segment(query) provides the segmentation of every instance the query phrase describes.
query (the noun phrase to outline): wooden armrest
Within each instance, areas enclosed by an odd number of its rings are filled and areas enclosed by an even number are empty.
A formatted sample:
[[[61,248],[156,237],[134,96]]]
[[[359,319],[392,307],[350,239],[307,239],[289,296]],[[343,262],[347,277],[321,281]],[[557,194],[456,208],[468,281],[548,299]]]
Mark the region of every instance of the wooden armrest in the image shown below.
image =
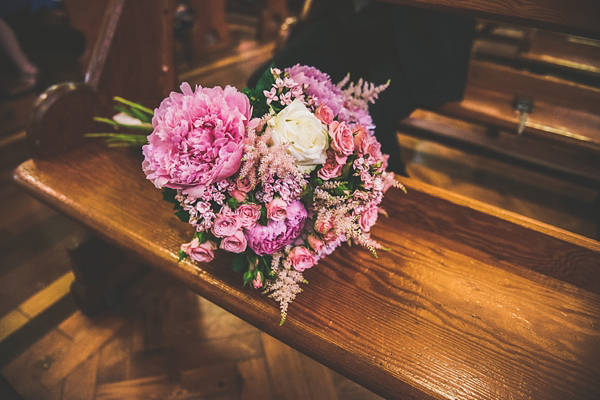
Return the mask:
[[[177,263],[179,246],[191,238],[193,227],[179,221],[140,169],[141,157],[130,149],[107,149],[99,145],[86,145],[49,160],[30,160],[21,165],[14,174],[18,184],[50,205],[80,221],[105,238],[186,283],[194,291],[273,336],[387,398],[509,398],[572,399],[592,398],[600,389],[600,243],[404,178],[409,193],[405,195],[392,188],[383,203],[390,217],[381,217],[372,231],[374,237],[392,250],[375,258],[363,248],[343,246],[305,274],[310,283],[290,307],[287,321],[280,327],[278,304],[256,291],[242,287],[241,276],[230,269],[231,257],[222,253],[211,263],[196,265],[188,261]]]

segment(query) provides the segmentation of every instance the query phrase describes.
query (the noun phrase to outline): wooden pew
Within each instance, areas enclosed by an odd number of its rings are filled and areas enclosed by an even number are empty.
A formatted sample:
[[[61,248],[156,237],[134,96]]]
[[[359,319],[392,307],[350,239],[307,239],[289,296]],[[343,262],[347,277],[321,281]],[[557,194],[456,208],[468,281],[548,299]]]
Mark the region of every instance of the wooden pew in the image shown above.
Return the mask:
[[[145,102],[152,97],[130,72],[126,50],[117,51],[127,40],[108,40],[118,36],[120,22],[109,17],[96,54],[107,57],[92,58],[91,66],[103,66],[84,83],[57,87],[40,100],[28,135],[35,157],[21,165],[14,174],[19,185],[51,206],[81,222],[106,241],[177,278],[204,297],[322,363],[387,398],[488,398],[593,399],[600,390],[600,243],[404,178],[409,194],[391,189],[383,204],[391,217],[381,219],[373,229],[374,237],[392,250],[374,259],[368,251],[355,247],[343,247],[305,274],[310,283],[292,305],[286,323],[279,327],[279,311],[276,303],[256,291],[242,287],[239,275],[230,269],[231,258],[223,253],[212,263],[196,265],[188,261],[177,262],[180,244],[189,240],[192,227],[179,221],[173,214],[171,205],[163,201],[160,192],[143,176],[140,154],[129,149],[108,149],[101,144],[82,141],[81,134],[91,129],[86,122],[112,94],[122,94]],[[147,86],[166,88],[164,75],[172,71],[168,64],[158,63],[152,79],[143,75]],[[110,3],[117,10],[130,4],[123,0]],[[116,76],[125,72],[131,83]],[[158,46],[163,61],[166,47]],[[109,86],[122,92],[110,93]]]
[[[98,235],[187,284],[191,289],[278,339],[387,398],[496,398],[591,399],[600,389],[600,243],[410,180],[402,180],[408,186],[408,195],[392,189],[383,203],[391,217],[380,219],[372,234],[392,250],[374,259],[368,251],[355,247],[342,247],[305,275],[310,283],[292,305],[286,323],[280,327],[277,304],[256,291],[241,286],[240,275],[230,269],[231,258],[221,253],[213,263],[196,265],[187,261],[177,263],[179,245],[188,240],[193,230],[174,216],[171,208],[140,170],[141,157],[127,149],[108,149],[99,144],[88,144],[48,160],[33,159],[20,166],[14,177],[22,187],[60,211],[86,224]]]

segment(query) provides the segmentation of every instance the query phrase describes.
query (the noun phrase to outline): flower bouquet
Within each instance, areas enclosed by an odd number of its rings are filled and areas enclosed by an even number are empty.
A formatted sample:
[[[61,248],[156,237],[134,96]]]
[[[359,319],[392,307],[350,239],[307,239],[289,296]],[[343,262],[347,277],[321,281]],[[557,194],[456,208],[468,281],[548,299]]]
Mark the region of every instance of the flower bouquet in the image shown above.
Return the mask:
[[[197,262],[210,262],[218,249],[235,254],[232,269],[243,273],[243,281],[279,302],[283,324],[290,304],[306,282],[302,274],[345,241],[362,244],[374,254],[383,247],[370,237],[369,231],[382,211],[379,206],[385,192],[391,186],[403,188],[386,169],[388,157],[382,153],[380,144],[373,134],[374,126],[367,108],[390,83],[378,86],[360,80],[354,85],[347,77],[335,86],[328,75],[313,67],[298,65],[283,70],[272,66],[264,73],[254,89],[246,88],[241,92],[233,87],[192,88],[186,82],[181,85],[181,93],[172,92],[154,112],[136,104],[118,98],[123,113],[113,120],[102,120],[121,127],[153,130],[149,135],[101,134],[94,136],[108,136],[113,145],[143,143],[143,171],[156,187],[163,190],[164,198],[174,203],[177,216],[192,225],[195,231],[190,242],[181,245],[180,260],[188,257]]]

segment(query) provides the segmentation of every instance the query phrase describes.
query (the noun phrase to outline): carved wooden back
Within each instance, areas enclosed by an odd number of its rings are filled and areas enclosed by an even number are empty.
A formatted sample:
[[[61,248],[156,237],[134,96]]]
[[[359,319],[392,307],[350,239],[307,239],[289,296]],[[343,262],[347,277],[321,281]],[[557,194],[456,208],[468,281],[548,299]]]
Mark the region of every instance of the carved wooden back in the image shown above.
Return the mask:
[[[173,19],[174,2],[167,0],[145,0],[143,6],[135,0],[111,0],[108,4],[98,38],[92,51],[84,83],[61,83],[50,88],[40,96],[36,102],[27,130],[27,140],[32,156],[38,158],[50,158],[83,142],[83,134],[98,129],[92,121],[93,116],[111,112],[113,96],[119,96],[154,107],[175,88],[175,75],[173,59]]]

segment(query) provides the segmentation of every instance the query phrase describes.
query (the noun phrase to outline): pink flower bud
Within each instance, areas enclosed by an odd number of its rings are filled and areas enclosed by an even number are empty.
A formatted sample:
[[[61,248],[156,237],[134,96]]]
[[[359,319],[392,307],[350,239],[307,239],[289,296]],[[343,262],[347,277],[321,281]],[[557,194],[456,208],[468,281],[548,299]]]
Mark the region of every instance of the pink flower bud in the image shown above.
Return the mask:
[[[252,282],[254,289],[258,289],[262,287],[263,286],[262,279],[262,274],[259,270],[259,272],[257,272],[257,275]]]

